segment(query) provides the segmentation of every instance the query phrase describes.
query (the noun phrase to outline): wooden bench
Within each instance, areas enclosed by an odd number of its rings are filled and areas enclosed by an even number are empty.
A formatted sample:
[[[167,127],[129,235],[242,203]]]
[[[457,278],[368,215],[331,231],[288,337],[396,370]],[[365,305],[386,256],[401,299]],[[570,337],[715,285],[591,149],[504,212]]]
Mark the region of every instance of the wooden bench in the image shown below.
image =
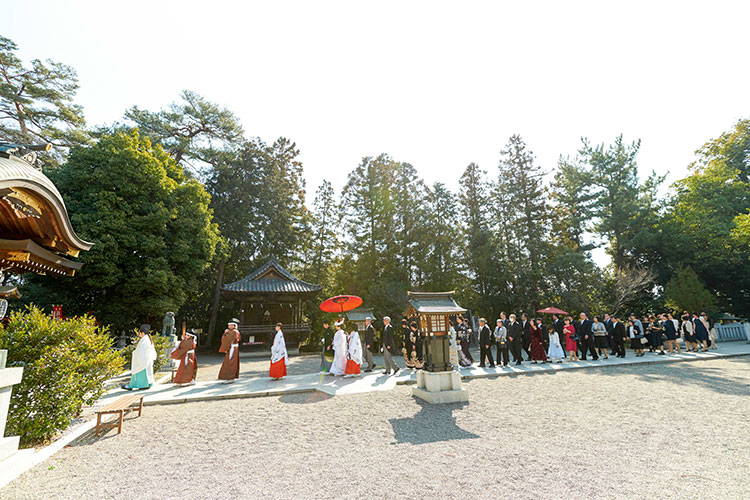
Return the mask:
[[[132,411],[138,411],[138,416],[141,416],[143,405],[143,395],[134,394],[122,396],[112,403],[96,411],[97,416],[96,435],[98,437],[101,429],[118,428],[118,435],[122,430],[122,426],[124,415]],[[102,416],[107,414],[117,414],[119,417],[109,422],[102,422]]]

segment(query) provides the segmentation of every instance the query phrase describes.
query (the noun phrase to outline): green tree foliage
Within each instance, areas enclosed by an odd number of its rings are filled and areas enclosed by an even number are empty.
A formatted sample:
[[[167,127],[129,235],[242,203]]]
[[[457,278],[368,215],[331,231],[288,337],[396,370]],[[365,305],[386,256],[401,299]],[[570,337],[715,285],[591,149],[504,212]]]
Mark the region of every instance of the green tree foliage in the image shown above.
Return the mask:
[[[659,250],[666,268],[675,269],[681,266],[692,268],[711,291],[715,292],[723,309],[739,314],[750,314],[750,247],[742,236],[746,229],[745,222],[750,205],[750,184],[747,179],[750,168],[750,120],[741,120],[732,130],[705,144],[696,154],[696,160],[691,166],[692,174],[675,184],[676,191],[659,228],[664,237],[664,243]]]
[[[504,248],[511,250],[506,254],[506,263],[511,264],[515,275],[513,281],[517,303],[529,306],[534,309],[539,308],[543,281],[543,272],[542,265],[546,258],[550,213],[546,191],[543,181],[544,172],[535,164],[533,155],[519,135],[512,135],[502,153],[499,167],[498,190],[503,191],[508,202],[504,208],[507,225],[501,226],[496,234],[502,234],[506,240]]]
[[[679,313],[686,311],[690,313],[697,311],[707,311],[709,314],[717,311],[717,304],[716,297],[704,286],[699,277],[691,267],[681,267],[676,270],[673,276],[666,284],[664,288],[664,294],[667,307]]]
[[[172,103],[167,108],[156,112],[147,111],[134,106],[126,111],[125,118],[131,121],[154,143],[160,144],[178,163],[189,162],[196,160],[211,162],[216,151],[229,149],[243,141],[243,129],[237,117],[229,110],[207,100],[193,91],[183,90],[180,95],[181,101]]]
[[[51,60],[43,61],[35,59],[27,66],[16,56],[17,46],[11,39],[0,36],[0,140],[4,141],[24,143],[50,143],[67,148],[74,145],[88,143],[89,136],[85,129],[85,122],[82,106],[73,103],[78,89],[77,74],[73,68]],[[53,150],[52,163],[56,164],[62,157],[61,152]]]
[[[472,309],[487,312],[493,310],[495,295],[492,280],[497,263],[490,233],[489,216],[489,191],[490,187],[486,179],[486,172],[474,163],[470,163],[464,171],[459,181],[459,188],[458,199],[463,231],[458,240],[459,249],[467,279],[466,286],[462,291],[461,295]]]
[[[51,438],[58,432],[65,429],[80,412],[83,405],[90,405],[103,394],[105,381],[115,376],[122,370],[123,360],[119,353],[111,349],[111,339],[104,328],[97,327],[93,318],[79,317],[62,320],[54,320],[37,308],[31,306],[27,310],[11,312],[7,327],[0,329],[0,349],[8,349],[8,363],[25,366],[21,383],[13,387],[6,431],[9,435],[20,435],[22,444],[28,446],[40,443]]]
[[[459,265],[460,233],[457,223],[459,219],[459,211],[456,199],[444,184],[436,182],[428,192],[426,202],[426,213],[424,219],[424,239],[419,243],[424,253],[423,260],[419,268],[421,275],[421,288],[428,291],[441,291],[454,290],[461,285],[461,277]]]
[[[38,304],[63,303],[66,314],[80,314],[93,309],[99,320],[115,326],[116,331],[129,331],[132,325],[146,321],[157,325],[167,310],[176,311],[196,289],[199,277],[213,257],[219,237],[209,209],[210,197],[198,181],[186,177],[183,169],[158,146],[153,146],[149,139],[134,130],[102,136],[93,147],[73,147],[67,162],[50,173],[50,177],[63,194],[73,225],[83,238],[94,243],[91,250],[80,255],[83,267],[73,278],[33,277],[24,298]]]

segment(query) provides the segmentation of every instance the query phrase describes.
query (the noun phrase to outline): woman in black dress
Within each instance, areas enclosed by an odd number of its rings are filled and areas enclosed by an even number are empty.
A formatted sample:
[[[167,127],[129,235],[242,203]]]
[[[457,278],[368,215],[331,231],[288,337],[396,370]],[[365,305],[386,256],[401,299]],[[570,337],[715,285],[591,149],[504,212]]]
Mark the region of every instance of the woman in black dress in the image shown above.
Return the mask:
[[[635,351],[636,357],[643,356],[644,354],[642,339],[644,338],[643,334],[632,319],[628,321],[628,333],[630,338],[631,348]]]
[[[657,348],[661,351],[657,354],[662,355],[666,354],[664,353],[662,335],[664,327],[660,321],[657,321],[656,315],[649,315],[649,325],[647,328],[649,339],[650,351],[654,353]]]
[[[665,314],[661,314],[662,325],[664,329],[664,334],[666,338],[665,343],[668,349],[668,353],[673,353],[675,349],[679,354],[680,348],[677,342],[677,331],[674,322]]]

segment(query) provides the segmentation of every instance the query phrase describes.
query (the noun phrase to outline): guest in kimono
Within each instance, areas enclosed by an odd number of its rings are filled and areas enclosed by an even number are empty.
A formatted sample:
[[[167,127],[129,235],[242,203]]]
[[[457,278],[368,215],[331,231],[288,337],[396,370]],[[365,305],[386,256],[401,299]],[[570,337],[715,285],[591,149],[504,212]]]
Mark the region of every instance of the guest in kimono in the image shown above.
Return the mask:
[[[333,333],[330,327],[330,324],[328,320],[324,320],[322,324],[323,326],[323,333],[321,341],[322,347],[320,369],[320,373],[329,373],[334,355],[332,347],[333,339]]]
[[[408,324],[408,320],[403,318],[401,323],[402,327],[403,343],[402,351],[407,369],[414,369],[417,361],[416,354],[416,340]]]
[[[458,342],[460,346],[462,353],[463,357],[470,363],[470,365],[474,363],[473,357],[472,357],[469,349],[470,347],[470,338],[468,329],[464,322],[463,318],[459,315],[457,318],[457,334]]]
[[[569,353],[570,361],[579,361],[578,352],[578,347],[576,337],[575,327],[572,323],[572,317],[568,316],[564,321],[564,325],[563,330],[565,337],[566,349]]]
[[[340,376],[345,375],[348,349],[347,336],[343,329],[344,319],[339,319],[334,325],[336,330],[333,340],[334,359],[331,366],[330,373],[335,376]]]
[[[197,335],[190,333],[183,333],[181,341],[177,347],[170,355],[171,359],[180,360],[174,380],[175,385],[194,385],[197,373],[197,360],[195,354],[196,343]]]
[[[549,346],[547,356],[550,360],[556,360],[557,363],[562,363],[562,360],[565,356],[565,352],[560,342],[559,336],[554,325],[550,325],[547,329],[547,336],[549,340]]]
[[[457,337],[456,331],[453,322],[451,321],[448,334],[450,339],[449,346],[449,360],[454,370],[459,370],[459,361]]]
[[[423,354],[422,349],[423,345],[423,341],[419,331],[417,321],[412,321],[409,325],[409,335],[411,343],[414,347],[414,351],[411,352],[412,365],[411,369],[421,369],[423,366]]]
[[[227,383],[233,383],[239,376],[240,365],[239,354],[239,349],[240,335],[237,329],[239,320],[233,319],[229,324],[222,336],[221,345],[219,351],[221,353],[226,353],[217,379],[223,380]]]
[[[352,377],[359,376],[361,372],[361,368],[363,353],[361,342],[356,323],[353,323],[351,331],[348,338],[347,355],[347,362],[345,370],[345,377]]]
[[[509,362],[509,348],[507,334],[507,329],[504,324],[503,318],[501,318],[496,321],[496,327],[493,333],[496,345],[496,365],[508,366]]]
[[[131,377],[128,384],[122,386],[124,389],[131,390],[149,389],[154,383],[153,362],[156,360],[157,356],[150,333],[150,325],[146,324],[142,324],[139,329],[139,340],[132,354],[131,369]]]
[[[274,380],[278,380],[287,375],[287,368],[289,361],[282,329],[282,323],[278,322],[275,327],[276,329],[276,333],[271,350],[271,363],[269,372],[269,376]]]
[[[543,338],[544,333],[539,326],[532,321],[530,327],[530,346],[531,358],[534,364],[537,364],[540,360],[543,364],[547,362],[547,357],[545,353]]]
[[[659,355],[665,355],[663,347],[662,335],[664,331],[664,327],[661,321],[657,320],[656,315],[649,315],[649,325],[647,330],[649,341],[650,351],[655,353],[655,349],[659,348]]]

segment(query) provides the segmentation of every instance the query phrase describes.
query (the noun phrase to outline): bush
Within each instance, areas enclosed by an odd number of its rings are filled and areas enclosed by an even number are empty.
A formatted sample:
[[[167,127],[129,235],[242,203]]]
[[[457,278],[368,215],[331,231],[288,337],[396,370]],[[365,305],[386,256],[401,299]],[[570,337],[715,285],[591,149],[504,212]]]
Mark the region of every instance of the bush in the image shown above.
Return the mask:
[[[167,362],[169,358],[166,354],[166,349],[171,346],[169,338],[156,334],[157,335],[152,334],[151,337],[154,343],[154,347],[157,353],[157,357],[154,363],[154,372],[156,372]],[[132,358],[132,354],[137,344],[140,339],[138,335],[138,330],[136,329],[133,336],[130,339],[130,343],[120,351],[121,352],[127,369],[131,366]]]
[[[67,428],[73,418],[80,414],[83,405],[89,405],[96,401],[104,391],[104,382],[122,372],[123,359],[119,353],[111,348],[111,339],[106,328],[97,327],[93,318],[79,317],[56,321],[34,306],[29,306],[24,310],[11,313],[7,326],[0,330],[0,349],[8,349],[8,363],[25,364],[22,382],[13,387],[8,418],[7,435],[20,435],[22,444],[27,447],[50,439],[58,432]]]

